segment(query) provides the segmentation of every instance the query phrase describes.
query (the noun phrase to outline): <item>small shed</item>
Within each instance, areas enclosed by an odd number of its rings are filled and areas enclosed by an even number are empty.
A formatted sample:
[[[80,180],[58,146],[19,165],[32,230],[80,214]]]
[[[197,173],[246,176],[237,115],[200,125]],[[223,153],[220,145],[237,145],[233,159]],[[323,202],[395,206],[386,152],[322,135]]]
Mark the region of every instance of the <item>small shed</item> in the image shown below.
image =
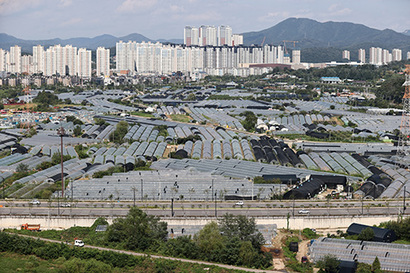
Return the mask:
[[[347,232],[350,235],[359,235],[364,229],[369,228],[373,229],[374,233],[374,236],[373,241],[390,243],[396,240],[396,235],[394,231],[393,230],[380,228],[356,223],[353,223],[348,227]]]

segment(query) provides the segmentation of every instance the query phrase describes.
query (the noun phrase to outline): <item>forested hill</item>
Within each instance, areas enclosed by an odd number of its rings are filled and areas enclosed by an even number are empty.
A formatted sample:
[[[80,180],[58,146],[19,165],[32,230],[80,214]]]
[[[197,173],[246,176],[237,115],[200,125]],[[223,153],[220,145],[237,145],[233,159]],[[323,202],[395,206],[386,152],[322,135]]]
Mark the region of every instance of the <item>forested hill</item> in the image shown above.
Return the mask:
[[[315,62],[322,61],[328,61],[341,59],[341,50],[345,49],[353,51],[363,48],[367,50],[373,46],[391,50],[395,48],[401,49],[405,52],[410,51],[410,36],[389,29],[381,30],[370,28],[364,25],[345,22],[329,22],[321,23],[314,20],[303,18],[289,18],[268,29],[256,32],[243,33],[245,45],[261,44],[264,39],[266,44],[283,45],[283,40],[294,41],[298,41],[296,47],[302,49],[302,61],[314,61],[311,59],[316,58]],[[323,58],[325,56],[317,56],[320,50],[322,55],[329,55]],[[305,57],[303,51],[308,48],[313,50],[305,51]],[[286,45],[292,48],[293,44],[289,43]]]

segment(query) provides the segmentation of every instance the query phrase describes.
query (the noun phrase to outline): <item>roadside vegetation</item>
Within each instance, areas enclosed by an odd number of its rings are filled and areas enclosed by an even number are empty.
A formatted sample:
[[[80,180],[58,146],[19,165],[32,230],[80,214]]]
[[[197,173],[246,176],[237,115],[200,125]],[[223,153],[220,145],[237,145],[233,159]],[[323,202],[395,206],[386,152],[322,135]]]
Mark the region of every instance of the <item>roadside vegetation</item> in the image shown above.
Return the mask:
[[[95,231],[96,226],[108,224],[103,218],[98,218],[92,227],[74,227],[61,231],[52,230],[39,232],[35,234],[44,238],[73,242],[75,238],[81,238],[86,245],[94,245],[118,249],[122,249],[161,255],[227,264],[255,268],[268,269],[271,265],[271,254],[263,252],[261,248],[264,243],[264,239],[261,233],[257,230],[255,220],[244,216],[225,215],[217,222],[212,222],[206,225],[194,237],[182,235],[176,238],[168,238],[167,223],[161,222],[160,218],[148,215],[140,209],[132,207],[125,218],[116,218],[104,233]],[[65,245],[59,249],[64,252],[59,255],[51,252],[45,256],[39,256],[46,259],[51,258],[55,259],[61,256],[65,256]],[[33,235],[30,231],[22,230],[7,230],[11,232]],[[107,260],[111,266],[119,266],[112,262]],[[98,260],[97,256],[89,256]],[[0,251],[2,246],[0,242]]]
[[[148,256],[135,256],[109,251],[75,247],[67,244],[50,243],[38,240],[8,234],[4,232],[0,232],[0,262],[2,272],[50,272],[73,273],[99,272],[103,273],[120,272],[204,272],[204,265],[163,259],[153,259]],[[236,272],[233,270],[223,269],[216,266],[209,266],[205,266],[212,272]]]

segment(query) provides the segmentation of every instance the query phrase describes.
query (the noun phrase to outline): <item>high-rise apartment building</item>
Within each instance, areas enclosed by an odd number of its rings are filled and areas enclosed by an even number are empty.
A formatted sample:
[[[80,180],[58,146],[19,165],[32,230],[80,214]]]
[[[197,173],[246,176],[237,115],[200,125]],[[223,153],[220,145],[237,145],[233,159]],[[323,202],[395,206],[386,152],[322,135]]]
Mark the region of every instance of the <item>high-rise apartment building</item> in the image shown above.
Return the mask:
[[[348,60],[350,60],[350,51],[346,50],[343,50],[342,54],[342,58]]]
[[[213,26],[204,26],[204,25],[199,28],[199,45],[202,46],[217,46],[218,42],[217,35],[217,28]]]
[[[410,52],[407,52],[407,60],[409,60],[410,58]]]
[[[44,53],[44,69],[43,73],[45,76],[49,76],[56,75],[57,66],[56,63],[57,58],[56,57],[56,52],[57,51],[53,50],[53,47],[49,47]]]
[[[8,68],[8,72],[13,73],[21,73],[21,47],[20,47],[16,45],[12,47],[10,47]]]
[[[393,49],[392,52],[392,61],[401,61],[402,59],[402,50],[398,49]]]
[[[232,28],[229,26],[219,26],[218,29],[218,38],[217,36],[218,42],[218,46],[227,45],[232,46]]]
[[[110,74],[110,49],[106,49],[103,47],[98,47],[96,51],[96,70],[97,76],[102,76],[100,75],[109,76]]]
[[[387,64],[391,62],[392,60],[392,54],[388,51],[390,50],[384,49],[383,48],[382,55],[382,64]]]
[[[195,27],[187,26],[184,29],[184,44],[188,46],[195,45],[199,45],[199,29]]]
[[[237,34],[233,34],[232,37],[232,46],[236,46],[243,45],[243,35]]]
[[[369,53],[369,63],[371,64],[378,65],[382,65],[382,63],[383,57],[382,59],[383,52],[382,48],[379,48],[371,47]]]
[[[6,51],[0,48],[0,72],[7,71],[6,66]]]
[[[82,78],[91,78],[92,74],[91,65],[91,50],[88,50],[84,48],[80,48],[78,51],[77,71],[77,75]]]
[[[366,56],[365,49],[359,49],[358,54],[358,61],[361,63],[366,63]]]
[[[44,53],[45,55],[44,47],[40,45],[36,45],[38,46],[33,46],[33,73],[40,73],[44,72]]]
[[[30,74],[34,73],[33,72],[33,57],[29,55],[23,55],[21,58],[21,73]]]
[[[125,43],[125,42],[120,41],[116,43],[116,70],[119,71],[129,70],[130,71],[135,71],[136,65],[135,67],[136,51],[136,42],[132,42],[130,41]]]
[[[301,58],[300,59],[301,53],[301,51],[299,50],[293,50],[292,53],[292,63],[295,64],[300,64]]]
[[[64,63],[65,67],[64,72],[65,72],[64,75],[76,75],[77,73],[77,47],[73,47],[72,45],[66,45],[63,50],[64,52]]]

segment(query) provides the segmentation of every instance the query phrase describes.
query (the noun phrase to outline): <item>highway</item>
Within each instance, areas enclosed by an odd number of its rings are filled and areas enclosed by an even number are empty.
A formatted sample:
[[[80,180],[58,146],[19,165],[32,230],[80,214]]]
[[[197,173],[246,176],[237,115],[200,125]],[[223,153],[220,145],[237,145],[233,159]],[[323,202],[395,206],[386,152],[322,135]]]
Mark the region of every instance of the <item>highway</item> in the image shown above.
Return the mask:
[[[403,211],[403,201],[358,201],[334,200],[330,202],[322,201],[270,201],[266,202],[256,201],[244,201],[244,205],[236,205],[235,201],[213,202],[198,202],[182,201],[174,202],[172,211],[171,206],[171,202],[157,201],[159,202],[135,202],[136,206],[143,210],[148,214],[163,217],[172,217],[173,210],[173,217],[211,217],[220,216],[226,213],[231,213],[237,215],[244,215],[254,217],[286,217],[286,215],[303,217],[308,216],[356,216],[363,215],[367,216],[386,215],[386,216],[397,215]],[[0,201],[0,215],[15,216],[63,216],[80,217],[84,216],[91,217],[108,217],[125,216],[130,208],[134,205],[134,202],[117,202],[113,201],[97,202],[49,202],[40,200],[41,205],[32,205],[27,201]],[[309,211],[309,214],[299,214],[300,209],[305,209]],[[69,204],[71,207],[61,207],[62,204]],[[409,215],[409,211],[407,208],[404,215]]]

